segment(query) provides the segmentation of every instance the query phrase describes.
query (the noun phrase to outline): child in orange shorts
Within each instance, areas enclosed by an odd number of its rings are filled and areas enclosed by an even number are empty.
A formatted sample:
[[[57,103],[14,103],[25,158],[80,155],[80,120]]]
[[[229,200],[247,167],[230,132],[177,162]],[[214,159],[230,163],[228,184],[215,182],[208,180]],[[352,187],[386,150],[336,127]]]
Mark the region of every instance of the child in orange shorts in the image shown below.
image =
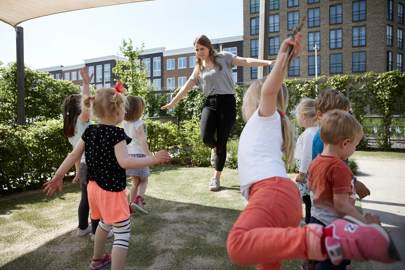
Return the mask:
[[[95,236],[93,257],[89,266],[89,270],[103,269],[111,265],[111,269],[117,270],[124,269],[127,255],[130,235],[130,216],[126,190],[126,169],[143,167],[169,161],[169,154],[165,151],[159,151],[153,156],[142,158],[133,158],[128,155],[127,146],[131,139],[126,136],[124,129],[115,126],[123,121],[125,112],[125,99],[118,89],[107,88],[97,90],[93,103],[93,113],[99,120],[99,124],[89,126],[73,150],[59,167],[51,181],[47,182],[44,189],[50,196],[56,191],[60,191],[63,186],[63,177],[81,156],[84,151],[86,162],[88,167],[87,178],[89,182],[87,187],[89,204],[92,219],[100,219]],[[108,233],[112,229],[114,236],[112,255],[104,254],[104,249]],[[83,97],[85,106],[89,108],[92,98]]]

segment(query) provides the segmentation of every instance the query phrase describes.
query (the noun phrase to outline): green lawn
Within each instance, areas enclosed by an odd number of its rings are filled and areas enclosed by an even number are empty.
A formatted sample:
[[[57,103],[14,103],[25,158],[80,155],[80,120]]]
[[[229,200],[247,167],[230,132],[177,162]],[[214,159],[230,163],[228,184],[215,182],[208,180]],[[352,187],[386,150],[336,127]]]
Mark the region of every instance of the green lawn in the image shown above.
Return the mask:
[[[190,168],[167,166],[154,169],[149,182],[146,200],[150,215],[137,215],[132,218],[132,234],[128,260],[126,269],[241,269],[228,260],[225,245],[227,234],[245,204],[244,200],[240,194],[236,170],[225,169],[222,183],[223,189],[219,192],[208,192],[207,185],[212,171],[208,168]],[[53,198],[47,198],[39,191],[27,192],[0,198],[0,269],[8,270],[35,269],[47,270],[54,269],[86,269],[92,253],[93,242],[87,237],[79,237],[75,236],[77,223],[77,208],[80,192],[78,186],[65,182],[66,186],[64,192]],[[285,262],[284,269],[298,269],[300,263],[296,261]],[[244,266],[242,269],[253,269]],[[108,248],[112,247],[110,242]]]
[[[369,151],[357,151],[353,154],[352,158],[354,159],[359,158],[363,159],[367,158],[380,159],[394,159],[405,160],[405,152],[383,152],[377,151],[373,152]]]

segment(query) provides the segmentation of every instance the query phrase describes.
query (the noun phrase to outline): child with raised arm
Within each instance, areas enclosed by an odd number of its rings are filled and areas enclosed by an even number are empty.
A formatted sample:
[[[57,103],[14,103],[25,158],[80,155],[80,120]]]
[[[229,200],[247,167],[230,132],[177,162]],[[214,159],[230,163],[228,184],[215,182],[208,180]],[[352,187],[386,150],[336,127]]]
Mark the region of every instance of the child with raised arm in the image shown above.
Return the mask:
[[[275,66],[265,80],[254,81],[245,94],[242,108],[244,116],[247,121],[240,137],[238,155],[238,168],[242,195],[248,200],[248,204],[242,212],[228,235],[227,244],[227,251],[232,262],[242,265],[257,265],[257,269],[281,269],[282,261],[288,259],[306,258],[320,260],[331,258],[337,264],[342,258],[354,258],[360,260],[370,259],[387,262],[395,260],[388,251],[391,243],[387,233],[377,225],[356,224],[340,219],[325,228],[317,224],[311,224],[298,228],[302,214],[300,195],[295,183],[288,178],[283,159],[283,153],[286,160],[290,162],[293,158],[293,138],[286,114],[288,95],[287,89],[282,84],[286,71],[289,57],[299,55],[301,35],[299,33],[295,39],[287,39],[281,44]],[[289,54],[289,49],[292,45],[293,53]]]
[[[87,177],[89,181],[87,189],[92,219],[100,219],[95,236],[93,257],[90,264],[89,269],[103,269],[111,264],[111,269],[118,270],[124,269],[127,255],[130,235],[130,216],[126,190],[126,176],[125,169],[138,168],[170,161],[169,154],[165,151],[158,151],[155,156],[149,156],[145,158],[133,158],[128,155],[127,146],[131,139],[126,136],[124,130],[115,126],[123,120],[125,112],[124,103],[124,98],[116,89],[109,88],[97,90],[93,101],[93,113],[99,119],[99,124],[89,126],[79,140],[74,149],[66,158],[60,166],[51,181],[44,184],[44,191],[50,196],[56,191],[61,191],[63,187],[63,178],[65,174],[84,153],[88,170]],[[104,254],[104,249],[108,232],[112,229],[114,236],[111,258],[109,254]],[[86,107],[90,107],[90,97],[86,97],[84,103]]]
[[[68,139],[69,142],[74,148],[85,130],[90,124],[90,113],[88,109],[81,105],[82,96],[89,96],[89,85],[92,76],[89,76],[87,69],[84,67],[79,71],[83,79],[82,95],[77,94],[73,94],[66,97],[63,103],[63,130],[64,134]],[[99,220],[91,220],[91,226],[88,226],[89,212],[89,207],[87,193],[87,167],[84,155],[82,155],[81,159],[75,163],[76,171],[75,177],[72,182],[76,183],[79,182],[81,191],[81,197],[78,209],[78,218],[79,222],[77,232],[77,236],[83,236],[91,233],[95,233]]]
[[[312,144],[314,136],[317,130],[317,121],[315,105],[315,100],[308,98],[303,98],[297,106],[296,109],[296,116],[297,122],[300,127],[305,128],[304,132],[298,137],[294,153],[294,157],[296,162],[298,173],[295,180],[299,189],[302,199],[305,205],[305,223],[308,224],[310,220],[311,214],[311,200],[307,183],[307,172],[309,165],[312,160]]]
[[[125,132],[132,140],[128,145],[128,154],[133,157],[140,158],[151,155],[146,139],[145,126],[143,121],[141,118],[144,112],[145,105],[143,99],[137,96],[128,96],[127,101],[124,125],[123,124]],[[133,212],[138,210],[144,214],[148,214],[148,212],[145,208],[144,198],[150,173],[149,167],[143,167],[145,168],[129,169],[126,170],[126,174],[131,178],[132,184],[130,195],[130,206]]]

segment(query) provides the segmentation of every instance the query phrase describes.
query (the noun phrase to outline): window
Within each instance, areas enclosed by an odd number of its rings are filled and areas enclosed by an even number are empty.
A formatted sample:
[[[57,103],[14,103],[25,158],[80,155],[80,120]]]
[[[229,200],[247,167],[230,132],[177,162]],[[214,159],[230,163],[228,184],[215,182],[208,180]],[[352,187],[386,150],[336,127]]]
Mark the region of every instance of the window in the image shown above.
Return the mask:
[[[269,28],[268,30],[270,33],[275,32],[279,32],[280,28],[279,17],[279,15],[277,14],[273,15],[270,15],[269,18]]]
[[[258,13],[260,8],[260,1],[258,0],[250,0],[250,12],[251,14]]]
[[[389,21],[393,21],[394,14],[393,9],[393,0],[387,0],[387,20]]]
[[[153,57],[153,76],[161,76],[161,57]]]
[[[70,72],[65,72],[64,75],[64,80],[70,80]]]
[[[280,1],[278,0],[270,0],[269,3],[269,10],[278,10],[280,5]]]
[[[166,86],[167,90],[171,90],[175,89],[176,85],[175,87],[175,79],[174,77],[170,77],[168,78],[167,78],[166,82]]]
[[[104,82],[102,80],[103,71],[102,73],[103,67],[102,65],[96,65],[96,83],[100,83]]]
[[[342,53],[337,53],[333,54],[330,54],[329,68],[330,74],[334,74],[343,73],[343,57]]]
[[[387,64],[386,69],[387,71],[391,71],[393,70],[393,66],[392,51],[387,51]]]
[[[398,3],[398,23],[400,24],[404,24],[404,5],[400,3]]]
[[[330,30],[329,35],[329,48],[332,49],[342,48],[343,44],[343,40],[342,29],[332,29],[334,30]]]
[[[320,32],[318,31],[316,32],[308,32],[308,51],[314,51],[315,49],[314,47],[316,46],[318,51],[320,48]]]
[[[251,35],[255,35],[259,34],[259,17],[255,17],[250,19],[250,33]]]
[[[366,20],[366,0],[356,0],[358,1],[353,1],[352,6],[352,21],[356,22],[357,21],[361,21]]]
[[[288,7],[298,7],[299,5],[299,4],[298,0],[288,0]]]
[[[105,64],[104,65],[104,83],[106,83],[110,82],[111,78],[111,64],[109,63]]]
[[[333,25],[334,24],[341,24],[343,21],[343,11],[342,4],[336,4],[338,5],[334,5],[330,6],[329,11],[329,23]]]
[[[178,60],[178,69],[183,69],[187,68],[187,57],[179,57]]]
[[[88,66],[88,73],[89,77],[92,77],[91,82],[92,83],[94,83],[94,76],[91,75],[94,75],[94,66]]]
[[[307,2],[308,4],[319,3],[319,0],[307,0]]]
[[[71,74],[71,79],[72,81],[76,81],[77,79],[77,71],[72,71]]]
[[[315,75],[315,69],[318,76],[319,74],[320,76],[320,57],[318,54],[316,64],[315,66],[315,57],[314,55],[310,55],[309,57],[308,55],[308,75],[311,76]]]
[[[176,68],[176,64],[175,64],[176,62],[174,58],[169,58],[171,59],[167,59],[166,62],[166,69],[169,70],[174,70]]]
[[[313,9],[308,9],[308,27],[319,27],[320,25],[320,8],[311,8]]]
[[[393,46],[393,27],[391,25],[387,25],[386,28],[386,45],[390,47]]]
[[[258,39],[252,39],[250,42],[250,56],[253,57],[257,57],[258,55]]]
[[[403,49],[403,30],[398,28],[397,31],[397,46],[399,49]]]
[[[230,53],[234,55],[237,55],[237,47],[226,47],[222,49],[222,50]]]
[[[162,90],[161,89],[161,80],[160,78],[158,79],[153,79],[153,88],[158,91]]]
[[[288,12],[288,16],[287,14],[288,19],[287,28],[288,30],[292,30],[295,26],[299,24],[299,11],[294,11],[292,12]]]
[[[251,80],[256,80],[258,77],[258,68],[256,67],[252,67],[250,71],[251,75]]]
[[[178,78],[178,87],[182,87],[186,82],[187,81],[187,77],[183,76],[179,77]]]
[[[189,56],[189,68],[193,68],[195,67],[196,59],[195,55],[191,55],[193,56]]]
[[[366,52],[361,51],[363,52],[353,52],[352,55],[352,72],[365,72],[366,70],[366,63],[367,61]]]
[[[366,46],[366,27],[364,26],[360,26],[362,27],[353,27],[352,30],[352,46],[355,47],[361,47]]]
[[[295,76],[299,76],[300,74],[300,58],[298,57],[296,57],[292,59],[290,65],[288,69],[288,76],[292,77]]]
[[[403,54],[401,53],[397,53],[396,62],[396,67],[399,71],[403,71]]]
[[[78,73],[78,80],[82,80],[82,75],[81,77],[80,71],[76,72]]]
[[[269,55],[277,55],[280,45],[280,39],[277,35],[277,37],[270,37],[269,40]]]
[[[150,77],[151,72],[151,68],[150,66],[151,62],[150,58],[144,58],[142,61],[145,71],[147,75],[147,77]]]

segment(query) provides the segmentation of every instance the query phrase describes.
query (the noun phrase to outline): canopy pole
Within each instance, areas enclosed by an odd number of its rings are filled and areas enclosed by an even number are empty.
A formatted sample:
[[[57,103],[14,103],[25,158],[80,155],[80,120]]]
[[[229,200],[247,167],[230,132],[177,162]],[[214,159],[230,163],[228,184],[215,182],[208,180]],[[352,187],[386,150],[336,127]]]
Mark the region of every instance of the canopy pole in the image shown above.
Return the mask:
[[[16,43],[17,75],[16,73],[17,81],[17,124],[22,125],[26,125],[25,106],[25,86],[24,82],[25,82],[24,59],[24,38],[23,27],[16,26]]]

